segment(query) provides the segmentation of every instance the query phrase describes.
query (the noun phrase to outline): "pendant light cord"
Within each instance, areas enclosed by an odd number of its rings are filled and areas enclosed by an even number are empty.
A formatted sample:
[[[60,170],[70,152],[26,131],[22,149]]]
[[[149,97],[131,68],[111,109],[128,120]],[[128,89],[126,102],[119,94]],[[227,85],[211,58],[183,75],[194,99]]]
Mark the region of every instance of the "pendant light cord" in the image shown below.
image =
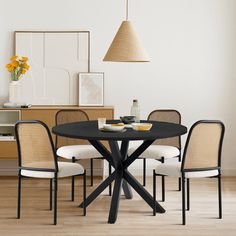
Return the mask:
[[[128,21],[129,14],[128,9],[129,11],[129,0],[126,0],[126,21]]]

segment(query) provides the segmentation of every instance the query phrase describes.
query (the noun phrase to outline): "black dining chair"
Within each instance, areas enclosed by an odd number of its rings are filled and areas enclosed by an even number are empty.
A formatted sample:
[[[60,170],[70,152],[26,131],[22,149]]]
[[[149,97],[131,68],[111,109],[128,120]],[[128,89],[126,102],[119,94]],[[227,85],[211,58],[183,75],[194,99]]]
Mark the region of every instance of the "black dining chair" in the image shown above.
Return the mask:
[[[16,138],[18,150],[18,163],[19,167],[18,176],[18,197],[17,218],[19,219],[21,215],[21,195],[22,177],[40,178],[49,179],[50,181],[50,210],[52,210],[52,202],[53,188],[54,190],[54,225],[58,224],[57,223],[57,200],[58,182],[58,178],[70,177],[83,176],[83,202],[86,198],[86,172],[82,166],[77,163],[59,162],[57,158],[52,138],[48,127],[43,122],[39,121],[20,121],[16,123],[15,128]],[[83,214],[86,215],[86,207],[84,203],[83,210]],[[53,186],[53,181],[54,183],[54,189]]]
[[[149,159],[153,159],[159,161],[163,163],[168,159],[176,158],[180,163],[181,159],[181,137],[179,136],[175,137],[157,140],[146,150],[141,154],[140,159],[143,159],[143,186],[147,185],[146,184],[146,160]],[[151,112],[148,117],[148,120],[153,121],[168,122],[172,123],[181,124],[181,115],[177,110],[169,109],[159,109]],[[162,176],[162,201],[165,201],[165,178],[166,177]],[[130,156],[133,152],[137,147],[138,146],[134,145],[129,149],[129,154]],[[181,189],[181,182],[179,178],[179,192]]]
[[[197,122],[191,127],[184,150],[182,163],[165,163],[157,166],[155,170],[153,170],[153,194],[154,200],[153,204],[155,204],[156,198],[156,176],[165,176],[176,177],[181,178],[182,186],[182,224],[185,225],[186,223],[186,209],[185,205],[186,200],[185,197],[186,193],[185,188],[186,182],[187,180],[187,210],[190,210],[190,178],[203,178],[212,177],[217,178],[218,182],[218,190],[219,212],[219,218],[222,219],[222,204],[221,181],[221,153],[224,134],[225,129],[224,125],[221,121],[203,120]],[[156,215],[155,210],[152,214]]]

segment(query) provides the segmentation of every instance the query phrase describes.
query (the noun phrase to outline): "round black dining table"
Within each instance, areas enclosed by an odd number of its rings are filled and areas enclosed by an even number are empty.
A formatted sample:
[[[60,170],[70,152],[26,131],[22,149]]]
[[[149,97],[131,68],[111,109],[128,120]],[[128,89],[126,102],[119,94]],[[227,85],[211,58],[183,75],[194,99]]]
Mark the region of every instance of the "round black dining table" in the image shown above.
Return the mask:
[[[107,132],[99,130],[97,121],[85,121],[83,122],[69,123],[60,125],[53,127],[52,132],[57,135],[72,138],[88,140],[101,155],[113,166],[114,170],[86,199],[85,201],[80,204],[81,208],[85,203],[87,207],[92,202],[114,181],[114,187],[111,202],[108,223],[115,223],[118,211],[121,189],[122,188],[127,199],[132,199],[132,194],[131,187],[135,190],[151,208],[155,208],[156,212],[160,213],[164,213],[165,209],[157,202],[154,204],[152,196],[138,181],[129,171],[128,168],[155,140],[173,137],[182,135],[186,133],[187,129],[185,126],[178,124],[164,122],[150,121],[140,121],[143,122],[147,122],[152,123],[152,127],[150,131],[136,131],[128,127],[124,132]],[[129,142],[134,140],[143,140],[142,144],[128,157],[128,152]],[[102,139],[108,141],[110,149],[109,150],[101,143]],[[120,121],[114,120],[112,121],[107,121],[107,123],[117,123]],[[117,141],[121,141],[121,146],[120,148]]]

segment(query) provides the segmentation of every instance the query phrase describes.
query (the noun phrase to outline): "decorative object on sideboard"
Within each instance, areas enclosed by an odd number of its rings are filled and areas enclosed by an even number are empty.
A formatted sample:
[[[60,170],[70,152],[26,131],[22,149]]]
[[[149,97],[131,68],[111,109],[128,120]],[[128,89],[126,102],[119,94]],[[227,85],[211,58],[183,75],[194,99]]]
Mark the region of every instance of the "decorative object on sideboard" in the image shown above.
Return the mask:
[[[28,59],[29,58],[25,57],[14,56],[10,58],[11,62],[10,63],[6,65],[6,67],[11,76],[10,76],[9,91],[9,100],[10,104],[15,105],[19,104],[20,99],[21,99],[20,80],[23,75],[28,71],[30,67],[28,64]]]
[[[10,104],[14,105],[13,106],[17,105],[21,96],[20,83],[19,81],[11,81],[9,84],[9,100]]]
[[[26,103],[21,103],[17,104],[8,102],[9,103],[4,103],[3,106],[3,108],[29,108],[33,105],[32,104]]]
[[[128,21],[128,0],[126,0],[126,20],[122,22],[122,23],[105,56],[103,60],[103,61],[124,62],[148,62],[151,60],[150,59],[146,51],[143,47],[130,21]]]
[[[104,106],[104,73],[100,72],[92,72],[88,73],[79,73],[79,87],[78,102],[79,106]]]
[[[0,141],[11,141],[15,139],[14,135],[11,133],[0,133]]]

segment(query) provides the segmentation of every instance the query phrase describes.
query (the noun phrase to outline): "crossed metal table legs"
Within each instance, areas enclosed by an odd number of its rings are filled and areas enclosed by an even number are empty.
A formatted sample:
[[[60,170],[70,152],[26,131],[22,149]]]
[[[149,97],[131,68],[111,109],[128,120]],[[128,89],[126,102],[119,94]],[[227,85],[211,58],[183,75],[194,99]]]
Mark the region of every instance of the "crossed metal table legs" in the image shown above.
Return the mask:
[[[149,193],[134,177],[127,169],[155,140],[144,141],[128,159],[127,156],[129,141],[122,141],[121,147],[120,149],[116,140],[109,141],[111,152],[108,151],[104,145],[100,142],[96,140],[89,140],[90,142],[101,154],[115,169],[113,173],[109,176],[89,195],[85,201],[80,204],[80,207],[83,207],[84,203],[87,206],[94,200],[114,181],[114,187],[111,202],[110,210],[109,214],[108,223],[115,223],[117,216],[119,205],[120,195],[122,186],[125,195],[127,199],[132,199],[132,194],[131,187],[144,199],[151,208],[156,208],[156,212],[160,213],[164,213],[165,211],[157,201],[154,207],[153,198]]]

